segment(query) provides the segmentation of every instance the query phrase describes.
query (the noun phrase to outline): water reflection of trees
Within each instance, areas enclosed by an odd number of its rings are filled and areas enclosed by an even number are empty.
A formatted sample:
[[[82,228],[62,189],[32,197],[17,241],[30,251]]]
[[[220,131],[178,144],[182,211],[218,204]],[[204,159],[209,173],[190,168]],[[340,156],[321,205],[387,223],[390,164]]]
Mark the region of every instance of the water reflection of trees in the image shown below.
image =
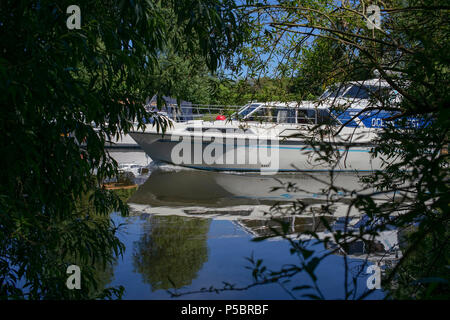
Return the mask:
[[[140,273],[143,277],[144,282],[149,283],[154,291],[160,289],[179,288],[190,284],[208,258],[207,242],[206,241],[210,223],[210,219],[189,218],[177,216],[156,216],[154,215],[149,218],[144,227],[144,231],[139,241],[135,242],[133,248],[133,259],[134,271]]]

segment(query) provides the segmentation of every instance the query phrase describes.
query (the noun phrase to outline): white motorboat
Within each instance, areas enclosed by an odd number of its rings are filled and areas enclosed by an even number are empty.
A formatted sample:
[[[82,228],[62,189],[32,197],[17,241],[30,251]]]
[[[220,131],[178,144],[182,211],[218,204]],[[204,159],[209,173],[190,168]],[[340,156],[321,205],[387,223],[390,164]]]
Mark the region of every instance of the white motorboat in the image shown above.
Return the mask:
[[[199,120],[192,120],[180,123],[172,122],[172,126],[163,134],[149,124],[144,132],[134,131],[129,134],[152,159],[169,163],[198,169],[228,171],[259,171],[266,174],[288,171],[371,171],[382,170],[386,162],[379,154],[376,158],[371,151],[377,134],[386,124],[386,120],[396,112],[375,110],[377,105],[372,95],[384,96],[394,102],[400,100],[387,83],[378,79],[361,82],[352,82],[327,89],[317,102],[284,103],[278,102],[250,103],[231,115],[228,120],[205,121]],[[320,136],[312,135],[313,129],[319,127]],[[410,119],[411,126],[418,126],[419,122],[414,119]],[[330,162],[325,160],[325,154],[334,160]]]
[[[314,151],[318,146],[309,144],[310,130],[313,125],[260,123],[255,122],[243,124],[238,121],[217,121],[207,122],[200,120],[195,120],[182,123],[176,123],[163,134],[154,128],[148,128],[143,132],[136,131],[129,134],[152,159],[178,165],[199,169],[229,171],[260,171],[264,173],[273,173],[287,171],[327,171],[331,170],[329,162],[325,161]],[[344,127],[336,137],[332,131],[322,137],[321,142],[332,147],[336,171],[366,171],[381,170],[383,162],[381,158],[373,158],[370,152],[374,146],[371,141],[377,136],[373,129],[365,129]]]

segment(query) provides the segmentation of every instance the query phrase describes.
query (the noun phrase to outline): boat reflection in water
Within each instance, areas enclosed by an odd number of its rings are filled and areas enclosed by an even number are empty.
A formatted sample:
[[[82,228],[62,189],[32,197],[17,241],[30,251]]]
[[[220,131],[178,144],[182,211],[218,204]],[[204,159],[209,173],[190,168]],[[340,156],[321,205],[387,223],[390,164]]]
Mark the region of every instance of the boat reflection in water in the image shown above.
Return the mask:
[[[207,224],[200,226],[198,220],[183,220],[182,217],[221,220],[228,220],[253,237],[270,237],[270,240],[281,240],[276,235],[287,229],[287,236],[296,237],[303,232],[316,232],[320,238],[330,237],[330,233],[321,222],[320,216],[324,217],[333,229],[342,229],[348,209],[348,201],[353,195],[346,190],[363,190],[367,193],[373,192],[370,188],[364,189],[360,182],[360,175],[349,173],[340,173],[333,176],[333,185],[339,189],[332,193],[327,193],[327,185],[330,181],[330,175],[326,173],[301,173],[266,176],[255,174],[238,174],[202,171],[166,165],[154,168],[150,177],[129,200],[131,210],[134,214],[148,216],[151,221],[149,229],[152,234],[163,224],[167,225],[165,233],[173,234],[175,230],[184,230],[188,227],[203,229],[196,234],[200,238],[205,238]],[[346,254],[356,258],[367,259],[376,262],[397,260],[399,256],[397,230],[391,230],[383,232],[374,239],[366,237],[364,241],[353,241],[345,250],[330,243],[327,248],[338,254]],[[354,209],[350,211],[348,229],[359,230],[360,224],[364,222],[364,215]],[[292,202],[299,200],[310,205],[310,210],[300,215],[292,215]],[[322,205],[331,197],[339,197],[339,202],[334,202],[332,207],[333,215],[322,215]],[[385,196],[376,201],[391,201],[391,197]],[[172,240],[185,242],[185,239],[179,238]],[[179,221],[179,227],[174,227],[175,221]],[[309,238],[309,235],[300,235],[301,238]],[[198,252],[191,257],[201,256]],[[157,233],[163,234],[162,230]]]
[[[278,270],[288,264],[297,265],[299,261],[296,255],[289,254],[292,245],[282,237],[309,239],[305,232],[315,232],[320,239],[332,236],[320,218],[323,214],[321,206],[326,203],[327,197],[336,197],[340,200],[333,205],[334,214],[323,217],[334,230],[342,229],[349,200],[353,196],[345,190],[362,189],[358,175],[340,173],[334,177],[334,185],[341,187],[335,193],[324,194],[329,177],[327,173],[310,175],[305,173],[286,174],[270,176],[201,171],[166,165],[151,166],[149,177],[128,200],[131,216],[123,219],[119,214],[113,217],[116,223],[125,223],[126,232],[119,235],[126,247],[124,259],[118,262],[111,285],[125,285],[125,299],[167,299],[171,297],[167,291],[176,289],[180,292],[198,291],[211,286],[221,288],[224,281],[244,287],[253,281],[252,273],[244,267],[250,265],[246,259],[253,254],[272,270]],[[367,265],[395,262],[399,258],[397,230],[390,230],[382,233],[374,239],[352,241],[348,246],[338,246],[331,241],[325,246],[314,241],[304,241],[307,248],[314,252],[314,256],[327,255],[317,268],[318,285],[327,299],[341,299],[345,294],[343,283],[345,272],[350,272],[357,280],[357,292],[364,292],[367,288],[366,282],[369,276],[366,272]],[[240,291],[227,291],[219,294],[199,293],[183,295],[181,299],[291,299],[284,289],[275,283]],[[351,213],[349,228],[357,230],[364,221],[364,215],[354,209]],[[313,209],[300,215],[289,211],[294,200],[309,204]],[[308,275],[303,272],[291,279],[292,287],[299,285],[314,285]],[[379,300],[385,296],[383,291],[377,290],[370,297]],[[345,270],[342,257],[345,253],[350,268]],[[270,237],[265,241],[250,241],[259,237]],[[270,209],[278,203],[280,210]],[[273,190],[274,186],[283,188]],[[372,192],[369,188],[363,192]]]
[[[313,207],[301,216],[313,216],[321,211],[321,205],[333,199],[332,211],[334,217],[341,217],[347,214],[347,203],[354,195],[352,190],[360,190],[361,194],[374,192],[374,190],[366,187],[360,182],[361,174],[351,173],[335,173],[332,177],[327,173],[301,173],[272,175],[268,176],[248,173],[244,174],[204,171],[167,165],[151,168],[151,176],[128,201],[135,212],[139,212],[188,216],[233,220],[244,217],[255,219],[267,219],[267,213],[276,214],[271,208],[274,204],[280,204],[280,208],[290,207],[293,201],[300,201]],[[380,195],[375,201],[392,201],[396,195]],[[361,216],[356,208],[352,208],[349,216]],[[329,192],[328,187],[331,181],[336,189]]]

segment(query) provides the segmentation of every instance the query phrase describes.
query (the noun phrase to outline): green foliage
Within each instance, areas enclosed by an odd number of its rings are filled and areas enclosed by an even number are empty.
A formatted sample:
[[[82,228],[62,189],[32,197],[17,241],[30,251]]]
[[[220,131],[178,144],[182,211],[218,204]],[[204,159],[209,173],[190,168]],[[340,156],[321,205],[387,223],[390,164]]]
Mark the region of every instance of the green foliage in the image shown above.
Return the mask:
[[[450,8],[445,6],[441,7],[432,1],[391,1],[379,4],[383,15],[381,29],[372,31],[366,27],[366,20],[361,18],[365,2],[335,4],[328,5],[324,2],[306,3],[301,4],[295,1],[284,1],[275,5],[267,2],[264,9],[259,11],[257,17],[264,21],[272,36],[265,32],[265,42],[262,49],[277,45],[288,58],[276,68],[283,70],[292,63],[292,58],[300,50],[303,54],[298,67],[298,76],[296,83],[300,92],[317,94],[320,85],[351,80],[362,80],[371,77],[371,73],[375,68],[403,98],[400,104],[378,98],[379,110],[397,108],[398,115],[388,120],[397,120],[406,127],[405,116],[421,117],[427,125],[422,127],[402,129],[389,125],[379,135],[373,153],[386,159],[384,171],[374,173],[367,181],[367,187],[375,187],[377,192],[370,194],[361,194],[356,190],[345,190],[357,196],[348,204],[370,217],[367,225],[372,228],[361,228],[357,239],[376,235],[392,226],[402,229],[417,223],[418,228],[411,232],[411,236],[402,244],[403,257],[389,271],[383,282],[392,297],[412,299],[431,298],[448,298],[448,256],[442,254],[443,249],[448,251],[449,189],[448,154],[439,152],[447,145],[450,125],[448,88],[450,81],[448,53],[450,44],[448,36],[450,26],[446,17]],[[332,166],[335,155],[326,144],[319,142],[323,128],[317,127],[312,130],[311,146]],[[333,241],[343,250],[356,239],[351,232],[332,232]],[[373,199],[381,194],[395,194],[396,201],[378,202]],[[276,32],[284,33],[286,38],[277,42],[271,40]],[[296,51],[296,44],[312,41],[311,46]],[[356,290],[348,285],[345,298],[349,298]],[[337,192],[335,186],[331,183],[324,194]],[[337,198],[328,202],[326,208],[341,199]],[[294,252],[301,252],[301,248],[293,244]],[[307,206],[296,211],[301,214],[307,210]],[[359,297],[364,298],[370,291]],[[310,269],[308,273],[314,279]],[[291,43],[292,38],[298,39]]]
[[[224,105],[244,105],[251,101],[290,101],[301,100],[302,97],[302,93],[294,87],[292,80],[287,78],[275,79],[268,77],[261,77],[263,78],[255,79],[239,80],[233,81],[229,79],[220,79],[216,80],[215,88],[213,88],[211,100],[213,104]]]
[[[433,0],[410,0],[376,1],[382,15],[380,28],[368,29],[366,6],[374,3],[366,1],[249,1],[241,9],[241,14],[249,17],[252,31],[248,44],[234,60],[236,69],[245,67],[250,79],[279,79],[294,78],[293,84],[287,87],[303,99],[316,96],[326,85],[353,80],[363,80],[376,77],[374,71],[392,87],[401,98],[400,102],[377,96],[369,107],[374,110],[395,110],[398,114],[384,120],[397,122],[399,126],[388,125],[378,134],[372,154],[384,158],[384,169],[363,179],[364,189],[344,189],[333,184],[334,171],[330,171],[330,181],[322,193],[328,199],[322,206],[324,214],[333,215],[333,205],[337,203],[348,206],[344,230],[334,231],[329,227],[330,236],[323,240],[314,232],[305,233],[326,246],[333,241],[335,250],[345,251],[353,242],[362,241],[369,248],[375,237],[393,226],[399,230],[410,228],[410,235],[401,240],[402,257],[392,264],[386,263],[387,269],[382,285],[388,292],[387,297],[410,299],[449,298],[448,248],[449,198],[449,154],[440,150],[448,149],[450,122],[450,80],[449,63],[450,41],[449,6]],[[322,256],[313,261],[303,241],[295,241],[287,233],[282,235],[291,245],[291,252],[300,256],[300,263],[278,271],[268,271],[260,260],[251,258],[255,286],[273,282],[284,284],[297,273],[304,272],[316,283],[316,269]],[[327,161],[331,168],[335,168],[338,159],[346,156],[321,139],[325,135],[337,135],[341,129],[327,126],[316,126],[310,130],[307,142],[322,161]],[[365,298],[371,294],[372,290],[357,294],[356,279],[349,274],[348,257],[344,255],[345,268],[344,279],[345,299]],[[356,231],[348,231],[349,212],[355,208],[367,216],[368,221]],[[287,214],[301,215],[310,212],[310,205],[294,203]],[[406,117],[421,118],[426,125],[415,127],[408,124]],[[307,294],[309,298],[324,298],[316,285],[314,295]],[[234,91],[227,88],[226,95],[234,99]],[[309,289],[297,284],[294,291]],[[276,206],[273,213],[284,213]],[[377,201],[383,195],[389,201]],[[344,109],[349,106],[331,106]],[[351,195],[347,199],[340,194]]]
[[[120,294],[121,290],[110,290],[99,295],[97,290],[89,290],[98,284],[96,263],[111,264],[124,248],[116,237],[117,226],[113,225],[108,216],[114,210],[126,215],[129,209],[115,193],[100,188],[104,179],[117,176],[117,164],[104,149],[104,141],[131,130],[135,120],[142,129],[144,120],[153,117],[157,126],[163,129],[167,124],[164,120],[146,112],[143,106],[146,97],[154,93],[149,91],[153,74],[159,65],[158,58],[170,47],[174,53],[183,56],[194,53],[205,60],[205,65],[212,69],[217,67],[225,53],[231,54],[241,41],[242,33],[237,31],[240,24],[230,9],[234,6],[232,1],[93,1],[81,0],[76,3],[81,9],[81,29],[69,30],[66,26],[66,8],[73,3],[69,1],[1,1],[0,8],[0,89],[3,109],[0,118],[2,156],[0,160],[1,171],[0,202],[0,298],[55,299],[109,297]],[[65,285],[67,265],[79,263],[82,267],[83,290],[68,290]],[[89,193],[89,206],[81,209],[78,204]],[[174,94],[169,86],[160,92],[168,95]],[[164,19],[168,11],[172,12],[173,19]],[[175,33],[171,31],[175,24],[182,27]],[[95,169],[96,180],[90,179]]]
[[[449,273],[450,259],[448,247],[449,228],[448,224],[443,226],[441,232],[433,232],[429,234],[421,240],[414,252],[410,254],[394,276],[394,281],[388,285],[393,299],[436,299],[447,300],[449,297],[450,284]],[[414,243],[418,234],[416,228],[409,228],[401,232],[405,244]],[[403,249],[407,250],[409,245],[405,245]]]
[[[123,202],[127,202],[128,199],[136,192],[138,187],[136,186],[132,188],[121,188],[113,190],[113,191]]]
[[[355,58],[352,68],[348,67],[347,63],[350,59],[343,45],[331,39],[319,37],[312,42],[311,46],[302,49],[302,54],[299,58],[297,72],[295,76],[290,90],[296,92],[304,100],[312,100],[322,94],[327,86],[344,81],[347,79],[356,80],[362,80],[372,78],[369,70],[362,68],[358,68],[359,61]]]
[[[177,97],[182,100],[189,101],[198,104],[206,104],[210,103],[210,97],[213,89],[211,82],[212,76],[207,68],[205,63],[198,58],[190,60],[176,55],[171,55],[158,58],[158,67],[154,74],[150,75],[152,90],[151,92],[160,92],[169,88],[172,95]]]
[[[134,185],[134,179],[135,177],[133,173],[125,171],[126,172],[119,172],[117,179],[117,183],[127,186]]]

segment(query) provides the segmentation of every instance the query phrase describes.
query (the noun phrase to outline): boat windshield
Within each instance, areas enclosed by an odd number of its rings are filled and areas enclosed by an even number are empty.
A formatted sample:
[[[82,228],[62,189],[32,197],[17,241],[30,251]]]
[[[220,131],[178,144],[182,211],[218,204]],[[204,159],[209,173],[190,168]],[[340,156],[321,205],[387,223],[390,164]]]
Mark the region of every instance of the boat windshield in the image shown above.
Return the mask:
[[[344,95],[344,97],[349,98],[364,99],[368,99],[374,96],[378,97],[379,99],[381,98],[385,98],[389,96],[390,89],[387,87],[383,87],[371,85],[370,86],[360,85],[353,85]]]
[[[369,97],[369,95],[368,88],[364,86],[352,85],[348,91],[344,94],[344,97],[349,98],[364,99],[368,99]]]
[[[259,104],[250,104],[245,107],[238,112],[239,117],[244,117],[253,111],[261,105]]]
[[[349,87],[349,85],[338,85],[331,88],[329,88],[321,95],[320,99],[333,98],[335,98],[343,95]]]

